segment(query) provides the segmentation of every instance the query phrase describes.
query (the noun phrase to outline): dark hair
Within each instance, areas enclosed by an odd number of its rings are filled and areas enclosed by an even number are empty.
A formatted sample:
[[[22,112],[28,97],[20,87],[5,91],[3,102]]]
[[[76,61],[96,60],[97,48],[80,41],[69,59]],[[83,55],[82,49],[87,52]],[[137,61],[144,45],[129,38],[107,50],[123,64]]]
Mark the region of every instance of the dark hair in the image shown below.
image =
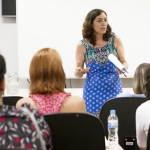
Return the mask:
[[[0,84],[4,78],[4,76],[6,72],[6,65],[4,57],[1,55],[0,56]]]
[[[94,32],[93,26],[93,22],[97,16],[101,14],[101,13],[105,13],[107,17],[107,15],[106,12],[104,10],[98,9],[93,9],[95,10],[91,10],[87,15],[83,24],[82,32],[83,38],[88,40],[90,43],[90,45],[91,43],[94,47],[96,43],[96,38]],[[107,25],[107,29],[106,32],[103,36],[103,40],[108,41],[111,36],[112,32],[112,28],[111,27],[108,23]]]
[[[144,76],[145,82],[145,91],[146,89],[145,94],[145,95],[148,101],[150,98],[150,68],[148,68],[145,72]]]

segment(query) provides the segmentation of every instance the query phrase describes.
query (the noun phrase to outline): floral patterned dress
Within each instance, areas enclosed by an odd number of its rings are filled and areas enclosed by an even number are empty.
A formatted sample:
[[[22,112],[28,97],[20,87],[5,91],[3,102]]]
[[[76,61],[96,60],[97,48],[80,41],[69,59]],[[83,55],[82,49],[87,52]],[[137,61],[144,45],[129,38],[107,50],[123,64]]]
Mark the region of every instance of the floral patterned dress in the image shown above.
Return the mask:
[[[87,112],[96,114],[105,102],[110,99],[115,97],[120,93],[122,93],[122,87],[118,72],[116,67],[113,63],[108,60],[108,55],[112,53],[117,57],[118,57],[117,54],[114,44],[114,40],[115,36],[113,33],[111,37],[105,46],[101,47],[96,47],[98,48],[93,47],[87,43],[84,39],[82,40],[81,41],[84,46],[86,50],[85,57],[85,61],[86,67],[90,67],[89,73],[88,71],[87,74],[84,86],[83,93],[83,100],[84,98],[86,104],[86,108]]]
[[[20,110],[18,110],[13,106],[6,105],[2,105],[1,107],[0,105],[0,147],[3,148],[28,148],[32,149],[41,150],[41,146],[38,134],[37,133],[34,125],[31,119],[25,113]],[[41,134],[42,134],[48,149],[51,150],[52,146],[51,141],[51,135],[50,130],[42,115],[36,110],[31,108],[29,104],[25,104],[22,106],[27,108],[33,113],[36,120],[41,130]]]

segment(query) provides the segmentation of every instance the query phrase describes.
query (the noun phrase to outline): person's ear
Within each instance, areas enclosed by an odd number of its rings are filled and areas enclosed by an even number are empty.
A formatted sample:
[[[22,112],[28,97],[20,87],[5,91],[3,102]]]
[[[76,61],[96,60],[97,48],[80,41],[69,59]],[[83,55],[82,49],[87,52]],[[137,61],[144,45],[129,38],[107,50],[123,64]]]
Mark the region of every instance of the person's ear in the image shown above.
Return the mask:
[[[3,79],[0,84],[0,90],[3,91],[5,90],[5,79]]]

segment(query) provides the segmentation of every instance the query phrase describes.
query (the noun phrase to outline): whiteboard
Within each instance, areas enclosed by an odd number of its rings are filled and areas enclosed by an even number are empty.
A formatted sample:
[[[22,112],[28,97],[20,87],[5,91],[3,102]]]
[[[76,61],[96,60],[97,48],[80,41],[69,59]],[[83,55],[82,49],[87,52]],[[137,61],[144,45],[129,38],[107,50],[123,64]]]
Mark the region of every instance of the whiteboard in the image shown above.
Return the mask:
[[[93,9],[98,8],[102,9],[106,11],[108,16],[108,21],[116,35],[120,37],[124,46],[126,59],[129,65],[129,73],[128,77],[133,77],[134,72],[137,66],[141,63],[146,62],[150,62],[150,8],[150,0],[85,0],[21,0],[17,0],[17,15],[16,20],[17,24],[18,50],[18,64],[19,76],[27,78],[29,77],[29,68],[30,62],[34,54],[39,50],[45,47],[49,47],[57,50],[62,58],[64,70],[67,78],[74,78],[74,71],[76,63],[75,60],[75,51],[77,43],[82,39],[82,25],[85,18],[88,12]]]

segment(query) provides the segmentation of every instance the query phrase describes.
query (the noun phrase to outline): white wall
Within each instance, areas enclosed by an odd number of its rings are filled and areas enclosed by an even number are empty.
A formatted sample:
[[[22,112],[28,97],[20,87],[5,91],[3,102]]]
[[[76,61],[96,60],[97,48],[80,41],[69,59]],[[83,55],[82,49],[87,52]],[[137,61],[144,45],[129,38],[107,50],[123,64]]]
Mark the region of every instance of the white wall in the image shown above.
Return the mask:
[[[7,68],[7,72],[18,72],[18,57],[17,42],[17,31],[16,18],[14,17],[1,17],[1,13],[0,16],[0,53],[5,57]],[[28,82],[26,80],[21,78],[19,81],[19,87],[26,88],[28,87]],[[0,3],[0,13],[1,11],[1,1]],[[5,77],[7,83],[7,73]]]
[[[7,65],[7,72],[18,72],[18,61],[17,40],[17,31],[16,18],[5,18],[0,16],[0,53],[5,57]],[[71,80],[71,84],[70,83],[68,79],[67,81],[67,87],[75,87],[83,87],[84,81],[84,79],[75,79]],[[132,87],[132,78],[123,78],[121,79],[123,86],[124,87]],[[22,88],[28,88],[29,85],[26,79],[24,78],[20,78],[19,83],[19,87]],[[1,8],[1,2],[0,4],[0,10]],[[1,9],[0,11],[1,13]]]
[[[16,30],[17,32],[16,27],[16,19],[15,17],[9,18],[0,17],[0,49],[1,55],[2,53],[7,61],[7,70],[8,72],[17,71],[18,69],[18,64],[17,66],[18,58],[16,57],[18,53],[17,50],[17,44],[16,37],[17,39]],[[1,8],[1,2],[0,4],[0,10]],[[11,65],[12,64],[14,65]]]
[[[98,8],[102,8],[107,12],[108,16],[108,21],[111,26],[113,30],[121,39],[123,43],[127,60],[130,66],[128,70],[129,73],[128,76],[133,77],[136,67],[141,63],[146,62],[150,62],[149,55],[147,55],[148,50],[150,50],[149,38],[150,32],[149,28],[150,26],[150,0],[93,0],[89,0],[85,2],[85,0],[80,0],[80,4],[77,0],[57,0],[53,1],[49,0],[17,0],[17,12],[18,37],[18,51],[19,75],[23,77],[29,77],[28,70],[30,62],[32,58],[36,51],[44,47],[50,47],[56,49],[60,54],[62,58],[63,62],[64,69],[66,73],[67,78],[74,78],[75,59],[74,59],[76,44],[77,46],[78,41],[82,39],[82,31],[81,31],[83,22],[88,12],[93,9]],[[23,56],[27,53],[26,57]]]

